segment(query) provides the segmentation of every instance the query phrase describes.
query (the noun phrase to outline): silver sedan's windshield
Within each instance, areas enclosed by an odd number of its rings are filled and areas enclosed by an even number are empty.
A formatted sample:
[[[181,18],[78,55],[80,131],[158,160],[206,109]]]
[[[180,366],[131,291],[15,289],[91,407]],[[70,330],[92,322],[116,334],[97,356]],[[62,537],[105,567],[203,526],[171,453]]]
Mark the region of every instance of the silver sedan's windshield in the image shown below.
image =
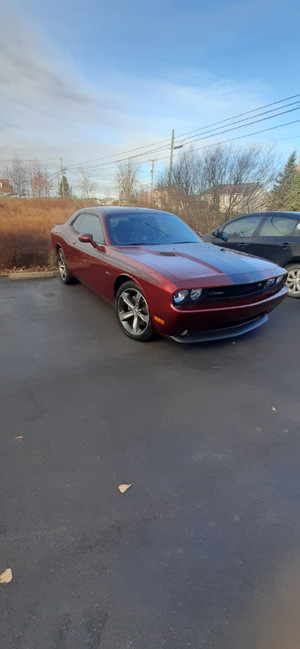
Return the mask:
[[[167,213],[154,212],[144,213],[140,214],[132,213],[110,215],[106,217],[109,234],[112,245],[122,246],[135,245],[152,245],[200,242],[199,237],[182,221],[174,215]]]

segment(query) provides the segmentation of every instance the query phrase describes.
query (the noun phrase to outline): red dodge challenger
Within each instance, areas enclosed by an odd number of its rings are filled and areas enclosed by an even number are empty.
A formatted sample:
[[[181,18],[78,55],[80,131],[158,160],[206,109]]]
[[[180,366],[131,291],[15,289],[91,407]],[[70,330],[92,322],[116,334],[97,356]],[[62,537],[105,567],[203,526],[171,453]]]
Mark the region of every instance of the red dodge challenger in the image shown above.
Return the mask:
[[[181,342],[196,342],[233,337],[250,331],[267,321],[269,312],[281,302],[286,294],[286,271],[271,262],[205,243],[181,220],[173,214],[153,209],[124,207],[92,207],[79,210],[62,225],[55,225],[51,232],[52,245],[57,254],[60,277],[65,284],[79,280],[114,304],[118,321],[124,333],[135,340],[146,341],[155,332]]]

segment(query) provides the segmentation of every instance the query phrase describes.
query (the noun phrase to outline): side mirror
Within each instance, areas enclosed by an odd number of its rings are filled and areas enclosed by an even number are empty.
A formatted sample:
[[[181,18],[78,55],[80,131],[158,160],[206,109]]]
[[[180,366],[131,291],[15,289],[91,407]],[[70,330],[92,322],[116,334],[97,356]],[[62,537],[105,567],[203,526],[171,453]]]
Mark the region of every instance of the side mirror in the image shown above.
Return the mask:
[[[228,234],[218,229],[212,232],[212,234],[213,236],[221,239],[225,242],[227,242],[229,237],[228,238]]]
[[[92,243],[90,244],[94,245],[93,235],[91,234],[83,234],[79,236],[79,241],[83,243]]]
[[[229,237],[227,233],[223,232],[220,232],[218,236],[225,242],[227,242]]]

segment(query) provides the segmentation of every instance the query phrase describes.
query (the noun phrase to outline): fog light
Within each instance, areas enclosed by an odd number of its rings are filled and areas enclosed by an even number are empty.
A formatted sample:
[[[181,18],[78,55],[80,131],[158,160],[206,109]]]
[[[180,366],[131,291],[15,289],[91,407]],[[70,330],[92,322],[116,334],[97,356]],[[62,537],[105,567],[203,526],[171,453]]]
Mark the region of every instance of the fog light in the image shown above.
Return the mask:
[[[202,289],[200,288],[196,288],[198,289],[192,289],[190,292],[190,299],[193,301],[195,301],[199,299],[202,293]]]

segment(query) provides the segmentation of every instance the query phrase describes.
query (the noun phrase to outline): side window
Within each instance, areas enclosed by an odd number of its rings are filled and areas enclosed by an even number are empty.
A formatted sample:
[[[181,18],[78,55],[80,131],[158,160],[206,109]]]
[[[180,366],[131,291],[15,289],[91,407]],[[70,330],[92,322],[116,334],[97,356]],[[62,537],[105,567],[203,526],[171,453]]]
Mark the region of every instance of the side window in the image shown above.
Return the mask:
[[[263,216],[259,215],[255,215],[257,216],[246,217],[226,224],[222,231],[229,235],[227,236],[236,237],[251,237],[255,231],[261,220]]]
[[[73,225],[78,234],[92,234],[93,238],[96,243],[104,243],[104,236],[102,228],[99,217],[92,214],[85,213],[79,216],[80,220],[77,225],[77,218]]]
[[[297,224],[297,220],[291,217],[271,216],[265,219],[265,221],[262,226],[259,236],[264,237],[288,237],[293,235],[294,229],[296,236],[299,232],[296,228]]]
[[[82,219],[83,214],[79,214],[73,222],[72,225],[73,229],[78,233],[80,232],[80,223]]]

